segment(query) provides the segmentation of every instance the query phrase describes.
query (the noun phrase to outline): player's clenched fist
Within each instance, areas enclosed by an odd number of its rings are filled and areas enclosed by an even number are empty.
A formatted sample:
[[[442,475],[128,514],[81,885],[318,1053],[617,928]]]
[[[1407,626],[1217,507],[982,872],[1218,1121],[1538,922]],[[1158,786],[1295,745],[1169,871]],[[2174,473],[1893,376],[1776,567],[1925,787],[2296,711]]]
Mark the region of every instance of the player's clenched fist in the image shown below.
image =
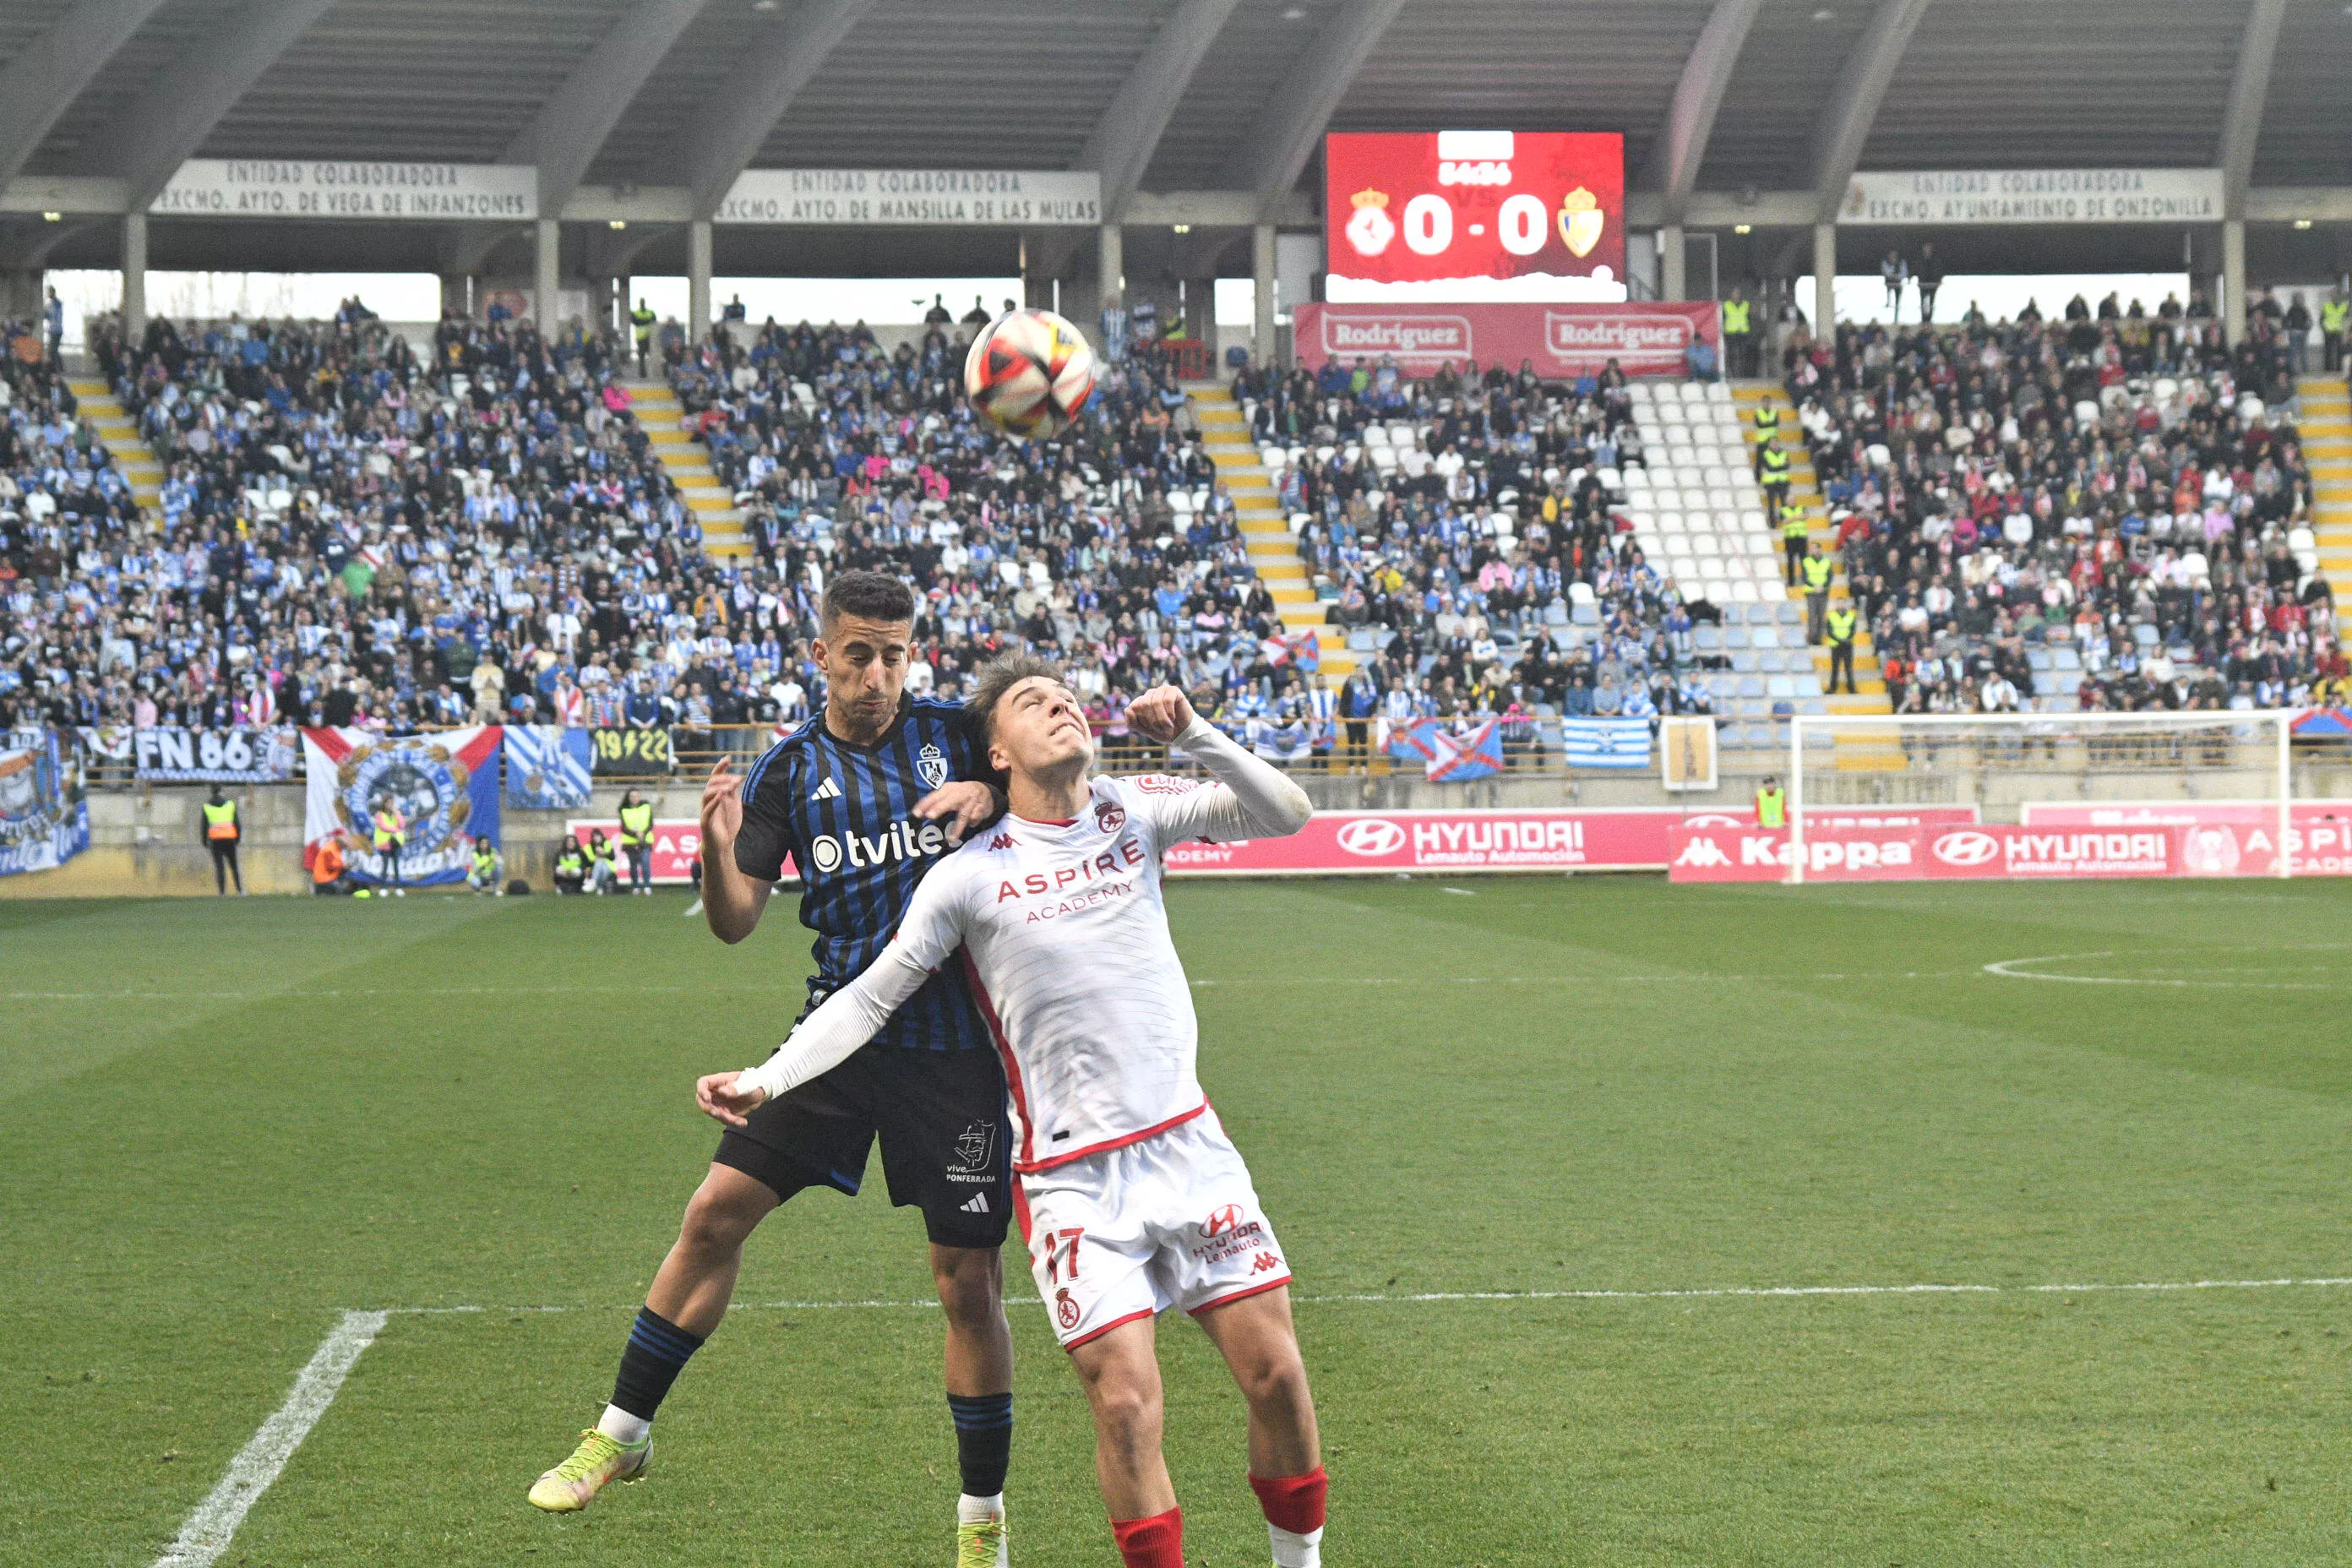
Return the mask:
[[[740,1073],[731,1071],[704,1076],[698,1080],[696,1095],[698,1106],[706,1113],[730,1126],[740,1127],[746,1125],[747,1113],[759,1106],[767,1096],[756,1087],[737,1088]]]
[[[1130,703],[1126,713],[1130,725],[1148,739],[1163,743],[1171,742],[1192,722],[1195,714],[1185,693],[1176,686],[1162,686],[1149,690]]]

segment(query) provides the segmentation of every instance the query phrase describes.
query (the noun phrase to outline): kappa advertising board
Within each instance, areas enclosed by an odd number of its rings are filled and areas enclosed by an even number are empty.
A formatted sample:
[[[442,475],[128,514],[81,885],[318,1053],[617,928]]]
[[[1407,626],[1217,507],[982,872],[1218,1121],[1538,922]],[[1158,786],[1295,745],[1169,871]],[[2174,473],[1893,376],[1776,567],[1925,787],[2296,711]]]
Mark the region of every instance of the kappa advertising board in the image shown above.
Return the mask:
[[[1341,279],[1377,283],[1459,282],[1470,299],[1478,284],[1539,275],[1615,286],[1620,299],[1625,272],[1623,138],[1617,132],[1442,131],[1420,132],[1338,133],[1326,136],[1328,273]]]
[[[1515,365],[1525,360],[1540,374],[1555,378],[1603,370],[1612,361],[1630,376],[1683,375],[1687,370],[1686,355],[1694,342],[1719,349],[1719,309],[1713,301],[1627,303],[1302,304],[1295,308],[1295,353],[1300,363],[1312,370],[1335,362],[1346,367],[1391,359],[1408,374],[1429,374],[1444,363]]]
[[[1693,812],[1654,808],[1421,810],[1318,813],[1297,836],[1223,844],[1189,843],[1170,847],[1163,861],[1171,875],[1336,875],[1381,873],[1654,869],[1669,864],[1669,832],[1687,823],[1713,824],[1728,831],[1753,827],[1753,811]],[[1882,817],[1839,818],[1860,826],[1973,823],[1974,807],[1939,807]]]

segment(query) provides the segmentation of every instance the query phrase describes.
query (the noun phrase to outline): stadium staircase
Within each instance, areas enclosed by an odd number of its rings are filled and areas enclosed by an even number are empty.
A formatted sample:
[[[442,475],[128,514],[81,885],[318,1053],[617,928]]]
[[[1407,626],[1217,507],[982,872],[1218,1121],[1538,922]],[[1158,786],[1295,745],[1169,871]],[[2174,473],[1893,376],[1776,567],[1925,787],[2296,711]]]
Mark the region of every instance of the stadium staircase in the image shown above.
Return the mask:
[[[631,395],[633,410],[644,426],[656,454],[702,531],[705,553],[717,557],[748,559],[752,552],[740,511],[709,464],[708,451],[687,426],[684,409],[673,389],[659,381],[632,381],[624,384]]]
[[[1223,384],[1208,381],[1185,384],[1206,449],[1235,502],[1237,515],[1254,568],[1273,595],[1286,632],[1314,631],[1319,647],[1319,669],[1335,686],[1357,667],[1358,657],[1347,647],[1343,629],[1325,625],[1325,607],[1317,596],[1268,473],[1248,435],[1243,414]]]
[[[2319,560],[2318,570],[2342,605],[2352,591],[2352,397],[2342,377],[2311,374],[2298,379],[2298,395],[2303,408],[2299,426],[2305,458],[2313,475],[2315,496],[2313,528]]]
[[[163,470],[159,460],[139,435],[135,424],[102,379],[70,377],[67,384],[79,404],[80,416],[91,424],[100,443],[111,453],[115,465],[129,481],[140,511],[152,521],[157,512]]]
[[[1752,461],[1757,441],[1753,415],[1767,397],[1780,409],[1781,445],[1790,457],[1790,500],[1804,509],[1811,522],[1811,538],[1834,554],[1835,537],[1809,452],[1784,388],[1770,381],[1734,381],[1734,403],[1739,412],[1742,437]],[[1838,693],[1826,699],[1831,714],[1889,714],[1892,707],[1868,627],[1858,624],[1853,662],[1854,695]],[[1832,732],[1841,771],[1899,771],[1907,765],[1904,754],[1888,736]],[[1816,671],[1827,690],[1831,660],[1826,647],[1816,647],[1812,654]],[[1834,578],[1830,595],[1834,605],[1850,597],[1843,574]],[[1801,588],[1788,589],[1790,598],[1802,602]],[[1767,519],[1778,537],[1779,519]]]

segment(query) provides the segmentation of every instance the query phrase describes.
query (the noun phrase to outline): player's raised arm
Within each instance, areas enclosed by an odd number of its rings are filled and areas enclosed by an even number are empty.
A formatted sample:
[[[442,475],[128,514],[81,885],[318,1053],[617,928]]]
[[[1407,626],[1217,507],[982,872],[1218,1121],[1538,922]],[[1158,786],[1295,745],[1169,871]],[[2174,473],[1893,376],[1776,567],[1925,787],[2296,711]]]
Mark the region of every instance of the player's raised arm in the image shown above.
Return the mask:
[[[1131,703],[1127,712],[1132,727],[1150,739],[1180,746],[1212,775],[1216,784],[1169,798],[1156,809],[1164,844],[1197,837],[1221,842],[1244,838],[1283,837],[1298,832],[1313,815],[1312,802],[1294,781],[1197,715],[1181,689],[1163,686],[1148,692]]]
[[[961,884],[952,859],[937,867],[917,889],[902,925],[888,945],[851,982],[831,994],[793,1030],[786,1041],[760,1066],[740,1072],[707,1075],[697,1081],[697,1100],[700,1110],[729,1125],[741,1127],[750,1110],[830,1070],[867,1043],[963,941]]]

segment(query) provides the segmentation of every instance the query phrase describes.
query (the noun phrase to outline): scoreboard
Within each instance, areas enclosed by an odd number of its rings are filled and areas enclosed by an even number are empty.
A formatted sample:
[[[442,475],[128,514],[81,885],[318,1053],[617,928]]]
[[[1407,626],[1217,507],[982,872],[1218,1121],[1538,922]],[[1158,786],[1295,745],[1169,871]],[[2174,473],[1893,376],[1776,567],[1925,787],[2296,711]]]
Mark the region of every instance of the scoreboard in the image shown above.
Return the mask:
[[[1349,279],[1382,283],[1418,283],[1546,276],[1622,282],[1625,269],[1623,139],[1619,132],[1444,131],[1430,132],[1332,133],[1326,137],[1327,272]]]

